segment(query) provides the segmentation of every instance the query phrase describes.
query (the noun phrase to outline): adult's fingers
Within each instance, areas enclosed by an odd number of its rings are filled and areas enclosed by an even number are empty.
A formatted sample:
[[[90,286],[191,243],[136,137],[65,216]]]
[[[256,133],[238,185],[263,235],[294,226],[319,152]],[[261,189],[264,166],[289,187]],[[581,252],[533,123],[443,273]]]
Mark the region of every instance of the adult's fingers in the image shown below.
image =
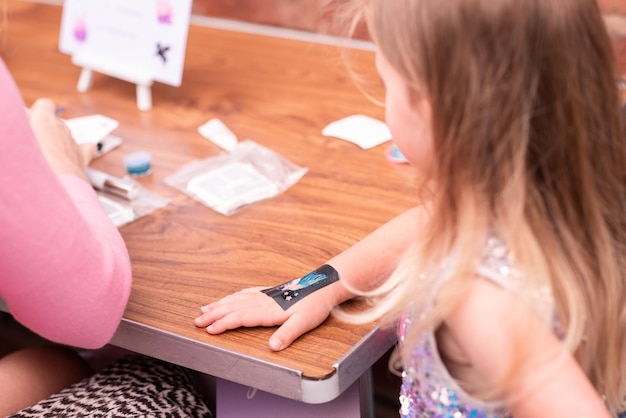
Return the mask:
[[[84,143],[79,145],[80,152],[84,163],[85,167],[89,165],[89,164],[93,159],[94,158],[97,151],[97,145],[92,143]]]
[[[32,111],[44,111],[54,113],[56,109],[56,105],[55,104],[51,99],[45,98],[38,98],[32,105],[30,109],[32,113]]]

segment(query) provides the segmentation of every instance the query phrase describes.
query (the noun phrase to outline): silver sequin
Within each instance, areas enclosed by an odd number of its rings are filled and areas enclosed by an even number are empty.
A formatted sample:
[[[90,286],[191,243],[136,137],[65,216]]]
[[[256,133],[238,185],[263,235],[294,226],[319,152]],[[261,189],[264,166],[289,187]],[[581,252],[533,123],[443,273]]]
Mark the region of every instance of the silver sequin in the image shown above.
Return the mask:
[[[400,394],[400,416],[404,418],[513,418],[502,402],[485,402],[477,399],[464,392],[449,374],[438,353],[434,334],[430,332],[420,336],[421,339],[411,353],[409,364],[405,365]],[[513,256],[502,242],[494,237],[489,237],[486,241],[477,273],[499,284],[511,291],[519,290],[520,278],[513,266]],[[544,288],[538,291],[536,296],[531,297],[534,305],[542,310],[553,312],[553,306],[551,292]],[[413,316],[406,316],[401,320],[398,330],[398,340],[403,344]]]

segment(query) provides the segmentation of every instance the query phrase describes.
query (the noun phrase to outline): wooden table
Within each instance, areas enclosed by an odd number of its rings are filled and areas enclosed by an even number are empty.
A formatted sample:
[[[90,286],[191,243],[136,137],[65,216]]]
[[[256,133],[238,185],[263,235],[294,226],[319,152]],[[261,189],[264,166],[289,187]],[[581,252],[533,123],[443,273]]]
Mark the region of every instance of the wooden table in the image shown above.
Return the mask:
[[[200,306],[245,287],[278,284],[308,272],[351,245],[388,220],[416,204],[414,171],[408,166],[391,164],[384,159],[385,144],[366,151],[348,142],[322,136],[321,131],[326,124],[352,114],[365,114],[383,120],[384,110],[367,99],[355,85],[336,47],[313,43],[191,25],[182,87],[178,88],[156,83],[152,89],[154,109],[145,113],[136,108],[135,85],[97,74],[91,90],[82,94],[75,89],[80,71],[57,48],[61,11],[60,6],[9,0],[7,36],[2,55],[29,105],[38,97],[49,97],[65,108],[64,118],[100,113],[121,121],[116,132],[125,142],[117,149],[92,163],[93,167],[120,177],[125,175],[122,158],[131,151],[148,150],[153,156],[153,173],[138,180],[145,188],[172,199],[168,206],[120,228],[131,255],[134,281],[130,301],[112,344],[309,404],[331,401],[354,382],[396,341],[392,331],[379,330],[374,324],[355,326],[330,318],[323,325],[298,339],[291,347],[277,354],[268,349],[268,338],[275,329],[255,328],[234,330],[214,337],[193,325]],[[164,179],[191,160],[217,155],[221,150],[198,134],[196,129],[209,119],[218,117],[241,139],[250,138],[309,170],[305,176],[285,193],[228,217],[217,213],[164,183]],[[374,71],[372,51],[349,50],[349,58],[365,78],[367,91],[380,99],[382,90]]]

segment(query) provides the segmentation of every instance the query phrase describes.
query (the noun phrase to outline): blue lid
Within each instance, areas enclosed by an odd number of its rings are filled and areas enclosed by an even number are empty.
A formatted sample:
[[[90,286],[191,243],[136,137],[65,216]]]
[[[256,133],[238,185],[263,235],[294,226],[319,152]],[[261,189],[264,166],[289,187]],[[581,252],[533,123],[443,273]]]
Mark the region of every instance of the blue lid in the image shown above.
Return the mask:
[[[147,174],[151,171],[151,163],[152,157],[150,153],[146,152],[135,152],[128,154],[123,158],[124,164],[129,175],[134,176],[139,176]]]

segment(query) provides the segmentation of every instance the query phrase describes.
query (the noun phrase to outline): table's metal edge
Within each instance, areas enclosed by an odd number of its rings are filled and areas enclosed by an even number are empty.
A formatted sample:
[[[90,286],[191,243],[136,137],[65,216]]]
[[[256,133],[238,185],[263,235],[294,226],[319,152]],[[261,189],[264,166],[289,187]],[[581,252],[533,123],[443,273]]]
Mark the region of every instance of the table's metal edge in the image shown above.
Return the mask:
[[[282,366],[240,353],[234,353],[226,349],[130,320],[124,318],[109,344],[141,354],[147,355],[209,375],[252,387],[287,398],[302,401],[301,371]]]
[[[109,344],[128,350],[153,357],[203,373],[255,388],[280,396],[310,404],[326,403],[338,397],[366,372],[396,342],[394,332],[376,327],[366,335],[333,366],[336,371],[322,379],[312,379],[302,375],[302,371],[280,365],[218,347],[124,318]],[[10,313],[5,301],[0,297],[0,310]]]
[[[337,371],[321,379],[310,379],[303,375],[302,371],[273,363],[218,347],[130,320],[124,318],[111,341],[112,345],[158,358],[196,371],[268,392],[280,396],[310,404],[326,403],[338,397],[366,372],[396,342],[394,332],[376,327],[366,335],[333,366]]]
[[[396,343],[397,339],[395,331],[390,327],[384,327],[376,326],[346,353],[334,366],[337,371],[337,375],[339,380],[338,393],[341,393],[348,388],[367,371],[377,361]]]

